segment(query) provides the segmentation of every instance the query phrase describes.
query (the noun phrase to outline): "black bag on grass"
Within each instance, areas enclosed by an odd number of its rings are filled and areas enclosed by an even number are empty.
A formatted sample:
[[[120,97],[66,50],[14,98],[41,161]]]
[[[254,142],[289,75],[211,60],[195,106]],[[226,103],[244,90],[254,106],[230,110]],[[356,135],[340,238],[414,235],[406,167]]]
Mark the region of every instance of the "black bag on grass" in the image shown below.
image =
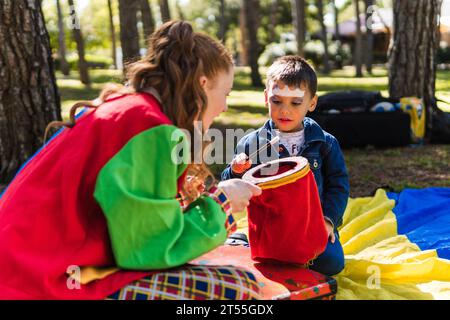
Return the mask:
[[[410,128],[410,115],[399,110],[391,112],[371,112],[371,108],[379,102],[386,102],[395,103],[400,102],[396,99],[384,98],[379,91],[369,91],[355,90],[353,91],[335,92],[326,94],[319,97],[316,110],[308,116],[317,121],[322,128],[336,137],[343,148],[360,147],[371,145],[379,147],[391,147],[404,146],[411,143]]]
[[[348,91],[334,92],[323,95],[318,98],[317,109],[316,109],[318,113],[330,113],[330,110],[335,110],[341,113],[346,113],[369,112],[371,107],[380,102],[386,101],[390,102],[390,99],[383,97],[379,91],[373,91],[354,90]]]
[[[390,112],[372,113],[374,112],[358,113],[328,114],[310,114],[309,116],[317,122],[325,130],[337,138],[342,148],[363,147],[370,145],[378,147],[398,147],[407,145],[411,143],[410,124],[410,115],[400,111]]]
[[[432,124],[432,128],[430,138],[432,143],[450,143],[450,112],[445,112],[440,109],[435,104],[434,108],[435,110],[433,114]],[[436,100],[444,103],[450,105],[447,101],[439,100]]]

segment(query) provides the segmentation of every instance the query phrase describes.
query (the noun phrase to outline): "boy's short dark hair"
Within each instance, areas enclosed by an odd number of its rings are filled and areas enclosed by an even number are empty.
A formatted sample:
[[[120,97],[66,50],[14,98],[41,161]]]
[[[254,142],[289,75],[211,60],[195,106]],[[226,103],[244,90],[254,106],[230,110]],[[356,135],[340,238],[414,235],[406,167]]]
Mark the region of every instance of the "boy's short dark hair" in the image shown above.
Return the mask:
[[[305,84],[310,92],[312,97],[317,93],[317,76],[311,65],[302,57],[293,55],[279,57],[269,68],[267,72],[267,86],[270,81],[281,81],[285,83],[289,86],[299,86],[303,83]]]

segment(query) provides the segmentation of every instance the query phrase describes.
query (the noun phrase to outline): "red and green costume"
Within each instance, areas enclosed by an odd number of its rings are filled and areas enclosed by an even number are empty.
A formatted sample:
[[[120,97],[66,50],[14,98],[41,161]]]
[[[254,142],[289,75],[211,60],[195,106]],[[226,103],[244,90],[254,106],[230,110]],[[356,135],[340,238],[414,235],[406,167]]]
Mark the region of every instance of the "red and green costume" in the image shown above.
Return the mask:
[[[63,130],[29,161],[12,182],[0,199],[0,299],[103,299],[129,283],[151,274],[152,270],[165,269],[181,265],[217,247],[226,240],[227,232],[224,226],[226,218],[221,206],[210,197],[202,196],[184,213],[176,197],[183,180],[186,164],[175,164],[170,156],[176,146],[185,145],[184,150],[189,150],[187,139],[163,113],[157,100],[148,93],[138,94],[112,97],[97,109],[88,111],[80,117],[73,128]],[[123,269],[100,280],[93,281],[76,289],[69,289],[67,271],[70,266],[118,267]]]

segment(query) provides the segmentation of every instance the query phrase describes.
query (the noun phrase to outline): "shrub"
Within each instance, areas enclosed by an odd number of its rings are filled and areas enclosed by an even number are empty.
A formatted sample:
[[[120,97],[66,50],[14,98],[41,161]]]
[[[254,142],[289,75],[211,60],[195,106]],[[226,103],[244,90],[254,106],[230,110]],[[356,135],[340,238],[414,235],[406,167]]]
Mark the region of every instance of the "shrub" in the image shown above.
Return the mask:
[[[259,64],[262,66],[268,66],[277,58],[286,55],[297,54],[297,43],[293,34],[289,33],[287,34],[282,34],[281,39],[279,43],[273,43],[269,44],[259,58]],[[305,54],[305,58],[313,62],[313,64],[317,66],[322,65],[323,61],[324,50],[322,42],[319,40],[311,40],[305,42],[304,48]],[[350,55],[350,48],[347,46],[339,46],[339,41],[329,41],[329,59],[331,63],[334,63],[337,67],[341,67],[343,63],[349,59]]]

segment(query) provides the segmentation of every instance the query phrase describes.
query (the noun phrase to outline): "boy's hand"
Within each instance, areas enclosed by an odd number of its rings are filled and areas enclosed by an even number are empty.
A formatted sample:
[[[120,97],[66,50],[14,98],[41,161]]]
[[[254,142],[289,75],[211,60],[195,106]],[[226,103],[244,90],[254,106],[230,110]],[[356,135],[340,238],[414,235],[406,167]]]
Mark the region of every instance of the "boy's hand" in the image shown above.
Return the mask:
[[[231,163],[231,170],[235,173],[237,174],[241,174],[248,170],[251,166],[253,162],[249,159],[245,153],[241,153],[234,158]]]
[[[325,220],[325,225],[327,230],[328,236],[329,240],[330,238],[331,243],[334,243],[335,241],[335,237],[334,228],[332,224],[327,220]]]

